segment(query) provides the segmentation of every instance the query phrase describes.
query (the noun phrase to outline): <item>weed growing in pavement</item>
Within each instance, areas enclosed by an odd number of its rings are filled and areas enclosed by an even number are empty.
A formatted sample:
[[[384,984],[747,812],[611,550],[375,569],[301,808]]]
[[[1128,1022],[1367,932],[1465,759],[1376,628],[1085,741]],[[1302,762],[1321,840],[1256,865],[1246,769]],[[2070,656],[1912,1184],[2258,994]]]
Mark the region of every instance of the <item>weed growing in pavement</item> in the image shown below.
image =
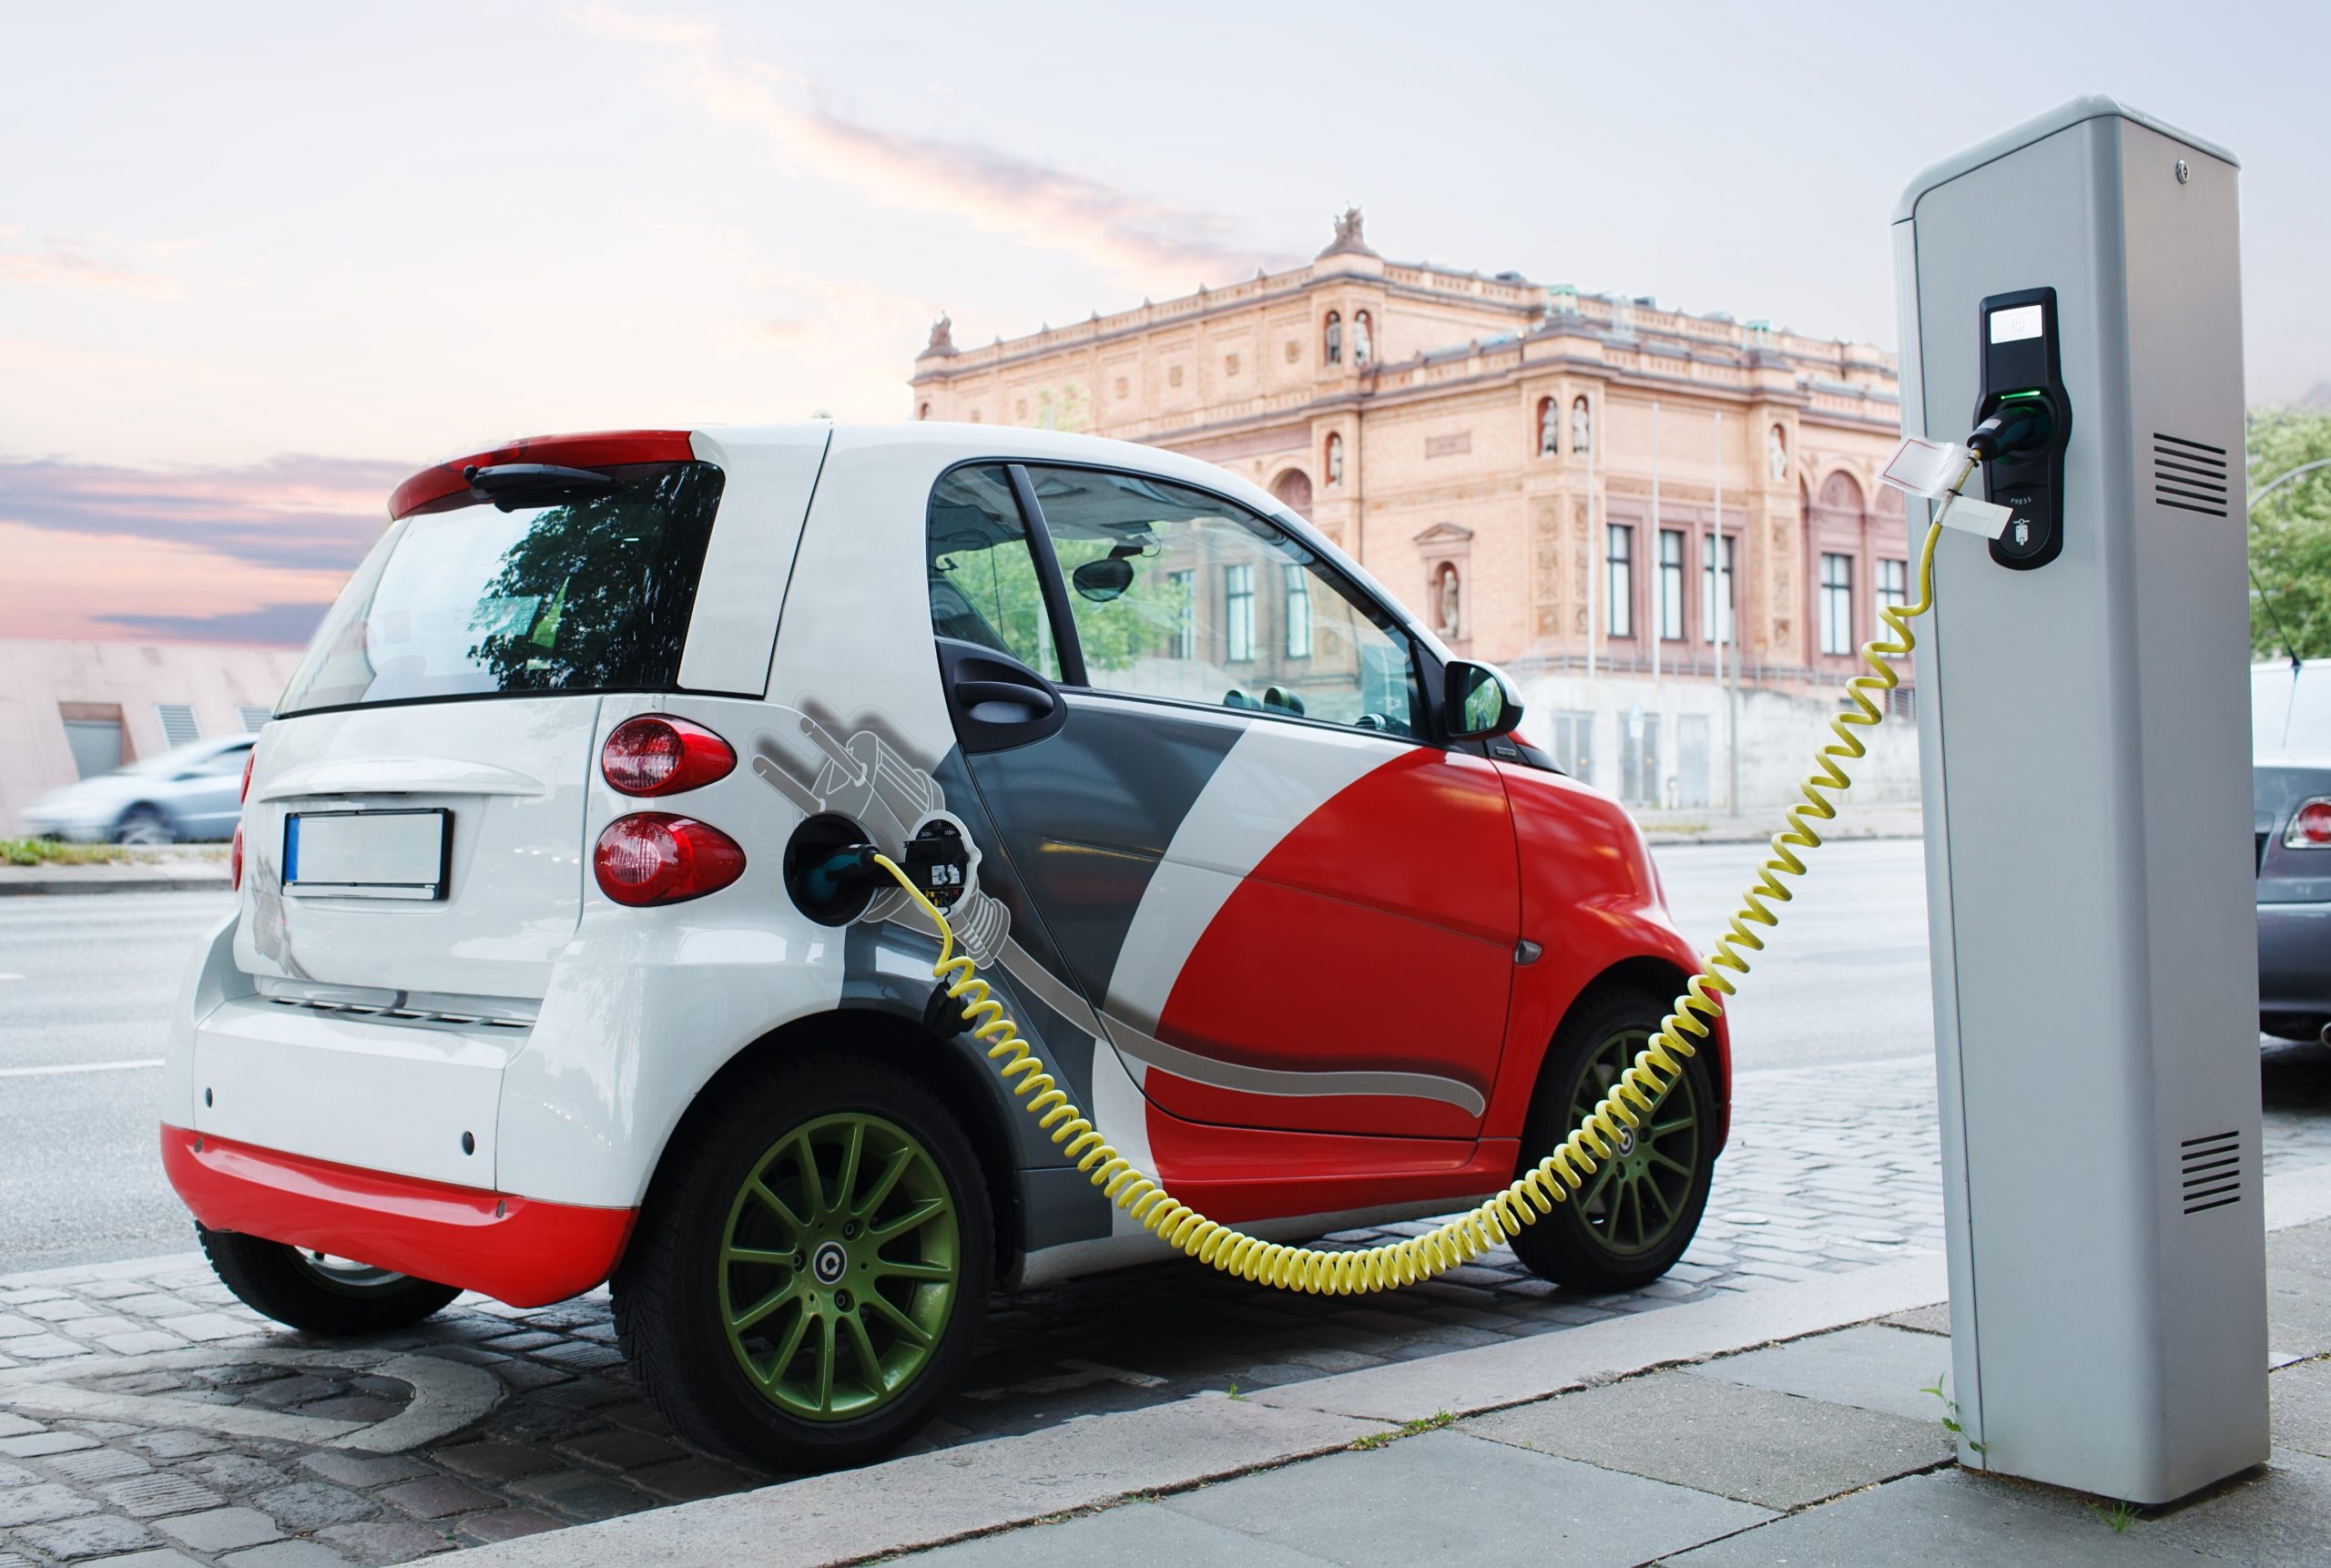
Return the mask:
[[[1396,1430],[1366,1435],[1353,1441],[1349,1446],[1352,1450],[1366,1451],[1379,1449],[1401,1439],[1449,1427],[1456,1420],[1451,1412],[1442,1410],[1429,1418],[1415,1419],[1403,1422]]]
[[[2109,1508],[2102,1504],[2091,1503],[2090,1507],[2116,1533],[2125,1532],[2129,1526],[2139,1515],[2137,1506],[2125,1502],[2113,1502]]]
[[[1924,1387],[1919,1390],[1935,1396],[1946,1407],[1941,1424],[1955,1438],[1966,1441],[1970,1451],[1980,1456],[1986,1451],[1986,1444],[1967,1437],[1959,1418],[1959,1405],[1944,1390],[1944,1375],[1939,1375],[1934,1384]]]
[[[1243,1400],[1247,1398],[1247,1394],[1241,1391],[1235,1379],[1229,1381],[1227,1392],[1227,1397],[1233,1400]]]

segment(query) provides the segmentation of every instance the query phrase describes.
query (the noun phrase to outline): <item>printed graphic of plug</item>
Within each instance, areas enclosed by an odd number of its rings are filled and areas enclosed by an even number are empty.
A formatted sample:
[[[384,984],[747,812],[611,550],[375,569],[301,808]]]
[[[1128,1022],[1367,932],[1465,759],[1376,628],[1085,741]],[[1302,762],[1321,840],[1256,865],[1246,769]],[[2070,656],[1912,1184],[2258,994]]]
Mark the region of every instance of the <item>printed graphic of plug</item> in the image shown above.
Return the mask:
[[[906,843],[932,821],[949,822],[961,836],[971,855],[962,895],[947,912],[958,942],[975,962],[984,967],[1002,951],[1009,932],[1010,912],[979,886],[980,852],[962,821],[947,811],[944,790],[927,769],[916,765],[900,747],[870,728],[860,728],[842,740],[814,717],[795,709],[779,708],[786,720],[775,729],[755,733],[753,771],[809,817],[824,813],[847,819],[864,831],[868,840],[895,859],[904,855]],[[927,927],[928,922],[903,891],[893,887],[876,895],[860,919]]]

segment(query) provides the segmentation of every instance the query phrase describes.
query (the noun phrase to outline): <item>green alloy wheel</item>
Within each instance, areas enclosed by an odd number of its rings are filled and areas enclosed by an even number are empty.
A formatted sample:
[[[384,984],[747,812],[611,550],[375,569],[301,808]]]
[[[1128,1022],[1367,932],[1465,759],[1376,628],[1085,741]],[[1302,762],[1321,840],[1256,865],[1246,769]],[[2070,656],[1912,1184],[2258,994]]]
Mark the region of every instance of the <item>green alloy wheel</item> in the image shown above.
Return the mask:
[[[926,1368],[956,1306],[962,1248],[954,1199],[929,1149],[896,1123],[870,1113],[841,1111],[796,1126],[769,1147],[732,1201],[718,1266],[721,1315],[730,1349],[760,1392],[780,1409],[808,1420],[837,1420],[866,1414],[896,1399]]]
[[[1514,1239],[1514,1250],[1524,1264],[1544,1278],[1585,1290],[1612,1291],[1636,1288],[1664,1274],[1687,1250],[1705,1207],[1714,1159],[1711,1082],[1704,1058],[1695,1056],[1644,1125],[1620,1138],[1613,1158],[1602,1162],[1579,1192]],[[1566,1017],[1543,1065],[1522,1140],[1523,1167],[1542,1158],[1595,1107],[1651,1038],[1666,1013],[1666,1003],[1631,989],[1605,985],[1588,992]]]
[[[672,1139],[613,1286],[622,1347],[650,1397],[683,1436],[779,1471],[826,1469],[875,1459],[913,1434],[959,1382],[986,1310],[995,1241],[987,1184],[971,1141],[951,1111],[918,1079],[873,1057],[817,1054],[750,1064],[711,1086]]]

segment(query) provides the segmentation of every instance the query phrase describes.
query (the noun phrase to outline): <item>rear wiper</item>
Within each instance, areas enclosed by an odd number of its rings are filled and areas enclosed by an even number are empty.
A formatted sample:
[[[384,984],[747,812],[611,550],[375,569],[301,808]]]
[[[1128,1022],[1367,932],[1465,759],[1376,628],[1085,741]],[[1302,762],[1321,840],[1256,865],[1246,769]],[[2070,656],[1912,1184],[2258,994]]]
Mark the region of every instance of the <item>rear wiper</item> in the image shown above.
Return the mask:
[[[619,482],[605,473],[543,463],[504,463],[488,466],[470,465],[462,471],[474,498],[491,503],[505,513],[520,505],[541,505],[607,494],[619,488]]]

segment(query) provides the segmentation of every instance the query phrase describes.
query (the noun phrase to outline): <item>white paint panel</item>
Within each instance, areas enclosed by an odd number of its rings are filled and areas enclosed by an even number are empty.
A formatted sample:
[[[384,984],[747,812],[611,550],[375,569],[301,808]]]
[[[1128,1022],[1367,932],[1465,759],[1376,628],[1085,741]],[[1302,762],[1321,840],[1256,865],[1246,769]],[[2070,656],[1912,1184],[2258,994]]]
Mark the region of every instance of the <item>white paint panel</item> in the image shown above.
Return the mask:
[[[517,1038],[509,1033],[390,1023],[254,1000],[224,1003],[195,1031],[192,1125],[199,1132],[336,1163],[487,1190],[496,1184],[494,1134],[503,1067]],[[463,1134],[472,1135],[474,1153],[463,1153]]]
[[[764,692],[779,616],[813,491],[831,436],[832,425],[823,421],[789,426],[718,429],[696,433],[691,442],[697,457],[722,468],[722,501],[707,547],[678,676],[681,687],[697,691],[758,696]]]

